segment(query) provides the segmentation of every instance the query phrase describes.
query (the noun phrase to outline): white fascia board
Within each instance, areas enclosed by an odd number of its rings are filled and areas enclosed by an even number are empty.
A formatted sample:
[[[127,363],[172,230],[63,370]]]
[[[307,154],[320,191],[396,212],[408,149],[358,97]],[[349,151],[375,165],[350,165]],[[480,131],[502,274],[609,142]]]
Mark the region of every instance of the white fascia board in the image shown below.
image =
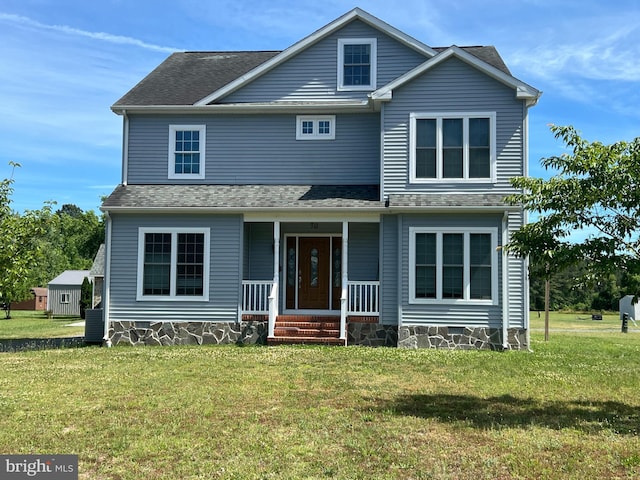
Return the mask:
[[[176,213],[213,214],[217,213],[221,214],[268,215],[272,217],[279,215],[295,214],[300,218],[305,219],[314,218],[318,215],[326,215],[330,214],[335,218],[342,218],[346,215],[378,214],[383,213],[389,208],[381,207],[357,207],[353,208],[345,207],[290,207],[286,208],[264,207],[253,207],[249,208],[235,207],[119,207],[107,207],[101,206],[100,210],[104,212],[117,213],[127,213],[136,214],[147,213],[151,214],[164,213]]]
[[[370,97],[374,100],[390,100],[393,89],[397,88],[414,79],[443,62],[452,57],[457,58],[502,83],[516,90],[516,98],[523,99],[536,102],[542,92],[512,76],[487,63],[471,54],[456,46],[451,46],[446,50],[403,75],[372,93]]]
[[[238,89],[254,79],[264,74],[336,31],[355,19],[359,19],[413,49],[429,57],[435,56],[437,52],[421,42],[402,32],[359,8],[355,8],[342,16],[281,52],[262,64],[235,80],[195,103],[196,106],[206,105],[227,95]]]
[[[263,103],[219,104],[199,106],[193,105],[150,105],[112,106],[112,111],[121,116],[124,109],[129,114],[220,114],[285,112],[302,113],[316,113],[324,111],[331,112],[359,112],[371,110],[371,105],[368,100],[361,101],[325,100],[320,102],[291,103],[293,102]]]
[[[520,211],[522,207],[505,205],[500,206],[496,205],[497,206],[400,206],[396,207],[392,206],[386,208],[386,213],[431,213],[447,213],[453,211],[460,213],[503,213],[506,211]]]

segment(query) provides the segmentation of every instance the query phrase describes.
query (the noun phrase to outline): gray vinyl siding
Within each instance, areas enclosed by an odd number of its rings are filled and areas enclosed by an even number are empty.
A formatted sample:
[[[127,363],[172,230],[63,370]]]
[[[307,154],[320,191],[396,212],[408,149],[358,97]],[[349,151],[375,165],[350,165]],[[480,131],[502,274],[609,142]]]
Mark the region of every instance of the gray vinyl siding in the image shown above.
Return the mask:
[[[528,296],[527,279],[528,274],[525,259],[509,256],[507,260],[509,281],[508,285],[509,305],[509,328],[528,328],[525,324],[525,320],[528,314],[526,311],[527,305],[526,297]],[[523,212],[511,212],[508,216],[508,231],[510,236],[517,231],[523,223]]]
[[[502,326],[502,260],[499,255],[498,266],[498,305],[430,304],[409,304],[409,227],[432,227],[436,228],[457,227],[483,227],[498,228],[498,241],[500,245],[502,215],[478,214],[475,215],[406,215],[401,217],[401,275],[402,297],[402,315],[401,324],[408,325],[419,325],[491,327],[498,328]]]
[[[348,279],[356,281],[374,281],[379,279],[379,223],[353,223],[349,225],[348,254]]]
[[[129,184],[177,184],[181,183],[224,184],[380,184],[380,126],[379,113],[336,115],[335,140],[296,140],[296,116],[290,114],[268,115],[170,116],[130,116],[128,168],[127,179]],[[169,144],[169,126],[171,125],[206,125],[206,143],[205,180],[168,180]]]
[[[382,252],[381,256],[380,295],[380,322],[384,324],[397,325],[398,321],[398,223],[399,217],[395,215],[383,215],[381,218],[381,244]]]
[[[243,240],[242,220],[240,216],[228,215],[207,216],[201,215],[136,215],[112,214],[112,227],[110,299],[110,321],[223,321],[228,322],[237,320],[240,297],[241,271],[240,265]],[[169,301],[136,301],[137,286],[138,246],[138,227],[164,227],[171,228],[210,227],[210,265],[209,302]]]
[[[220,103],[272,102],[283,101],[298,101],[338,99],[366,99],[369,92],[363,91],[337,91],[338,67],[338,38],[377,38],[377,88],[382,86],[426,61],[427,57],[404,45],[361,21],[355,21],[327,37],[235,92],[222,99]]]
[[[274,256],[273,223],[259,222],[261,223],[245,223],[244,266],[244,280],[272,280],[274,275],[273,271],[274,267],[273,254]]]
[[[54,315],[71,316],[80,316],[80,308],[79,304],[81,295],[81,285],[53,285],[49,284],[48,300],[49,310],[51,310]],[[63,294],[69,294],[69,303],[64,303],[61,302]]]
[[[510,177],[523,175],[523,133],[524,103],[515,98],[516,91],[457,59],[450,59],[405,85],[393,91],[393,100],[383,107],[384,151],[384,193],[457,192],[508,193],[512,191],[509,182]],[[496,112],[497,184],[483,183],[479,184],[444,182],[433,184],[409,184],[409,117],[411,112]]]

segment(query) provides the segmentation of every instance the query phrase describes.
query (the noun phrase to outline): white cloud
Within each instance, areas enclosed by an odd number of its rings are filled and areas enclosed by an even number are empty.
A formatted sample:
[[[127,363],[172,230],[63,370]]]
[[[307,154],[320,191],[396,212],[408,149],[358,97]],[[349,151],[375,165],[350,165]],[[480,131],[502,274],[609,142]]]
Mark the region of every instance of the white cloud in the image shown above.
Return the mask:
[[[5,22],[26,27],[30,27],[36,29],[53,31],[69,35],[78,36],[120,45],[128,45],[154,51],[169,53],[175,52],[181,50],[176,48],[151,44],[135,38],[125,36],[115,35],[103,32],[93,32],[79,29],[64,25],[50,25],[39,22],[28,17],[12,14],[0,13],[0,22]]]

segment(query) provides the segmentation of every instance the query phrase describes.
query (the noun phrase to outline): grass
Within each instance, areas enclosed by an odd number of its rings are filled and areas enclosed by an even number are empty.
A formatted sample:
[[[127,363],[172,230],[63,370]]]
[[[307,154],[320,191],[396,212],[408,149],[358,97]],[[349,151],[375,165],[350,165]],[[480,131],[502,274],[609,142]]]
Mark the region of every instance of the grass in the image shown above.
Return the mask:
[[[60,317],[56,316],[52,319],[48,319],[43,311],[14,311],[11,312],[11,319],[4,319],[4,312],[0,312],[0,340],[5,339],[38,338],[54,338],[63,337],[84,336],[84,326],[72,327],[67,325],[81,321],[80,317]]]
[[[640,466],[640,335],[589,331],[581,333],[556,332],[546,344],[539,332],[533,331],[533,353],[513,352],[407,350],[349,347],[204,347],[96,348],[38,351],[0,355],[0,451],[4,453],[68,453],[80,455],[80,479],[310,479],[532,479],[639,478]]]

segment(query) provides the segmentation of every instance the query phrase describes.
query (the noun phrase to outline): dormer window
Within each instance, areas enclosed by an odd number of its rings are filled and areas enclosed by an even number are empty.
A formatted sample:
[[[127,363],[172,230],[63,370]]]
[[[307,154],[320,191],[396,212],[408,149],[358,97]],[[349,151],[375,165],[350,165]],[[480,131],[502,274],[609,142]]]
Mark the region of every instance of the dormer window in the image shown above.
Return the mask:
[[[375,38],[365,39],[361,38],[338,39],[338,90],[374,90],[376,86],[377,43]]]

